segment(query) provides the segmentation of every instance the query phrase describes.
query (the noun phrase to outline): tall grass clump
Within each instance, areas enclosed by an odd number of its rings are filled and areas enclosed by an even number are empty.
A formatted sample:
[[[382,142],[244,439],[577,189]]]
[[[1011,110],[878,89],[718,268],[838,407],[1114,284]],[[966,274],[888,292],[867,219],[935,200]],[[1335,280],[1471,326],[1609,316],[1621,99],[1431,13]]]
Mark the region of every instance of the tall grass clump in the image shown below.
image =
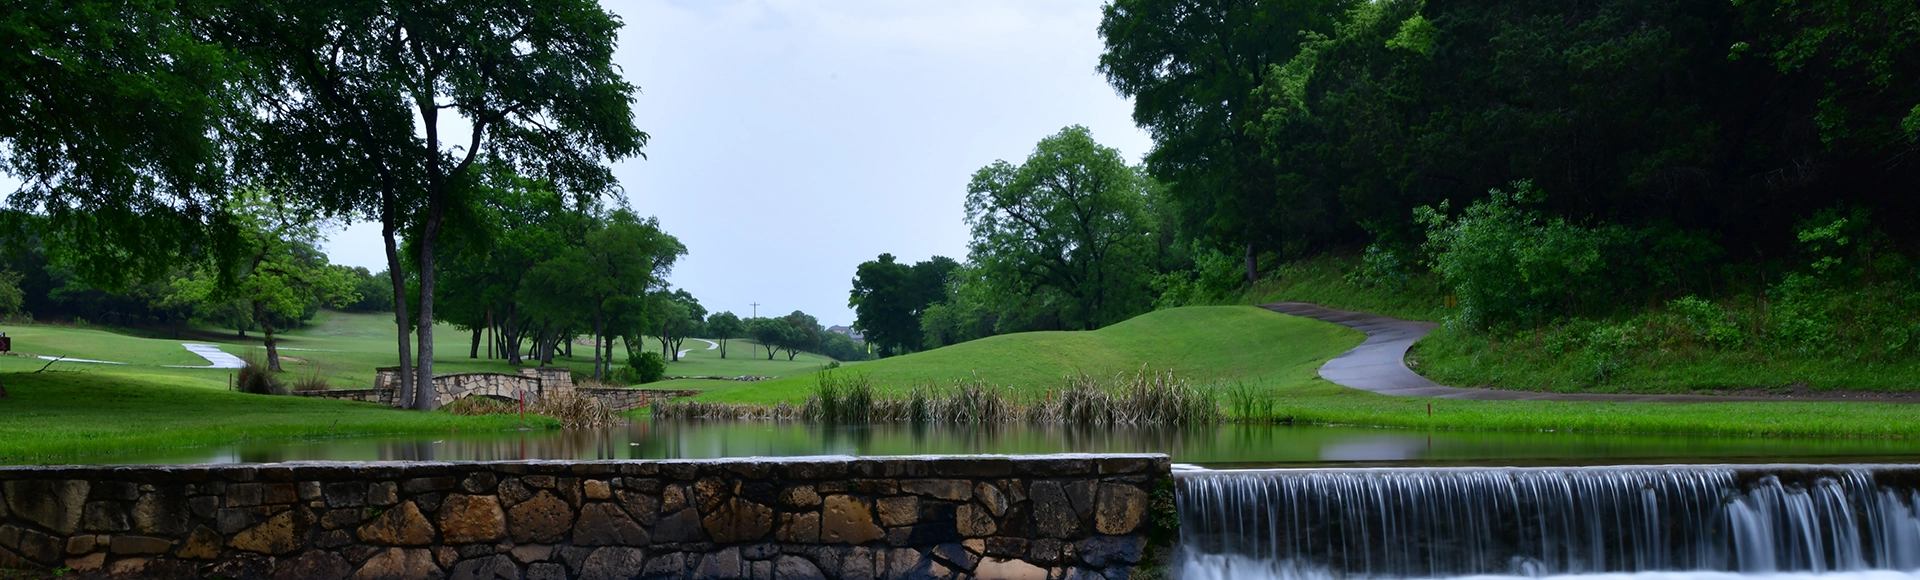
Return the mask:
[[[316,364],[312,372],[298,377],[292,382],[292,390],[296,392],[309,392],[326,391],[331,388],[326,378],[322,376],[320,367]]]
[[[688,400],[667,400],[654,403],[650,407],[652,418],[666,420],[761,420],[792,421],[802,419],[802,408],[783,401],[775,405],[759,405],[699,402]]]
[[[516,404],[485,396],[469,396],[454,400],[440,409],[451,414],[467,416],[476,416],[506,414],[514,414],[518,412]]]
[[[568,390],[544,394],[527,408],[530,413],[553,418],[560,421],[563,429],[591,429],[610,426],[616,423],[617,417],[610,409],[596,398]]]
[[[1217,396],[1211,390],[1196,388],[1169,372],[1155,372],[1144,370],[1135,373],[1117,375],[1111,380],[1102,380],[1086,375],[1068,376],[1064,390],[1047,394],[1044,399],[1026,408],[1027,420],[1038,423],[1058,423],[1082,426],[1131,425],[1201,425],[1217,423],[1221,418]]]
[[[266,367],[264,362],[256,356],[251,355],[244,358],[244,366],[239,369],[235,387],[242,392],[255,394],[274,395],[286,395],[289,391],[283,380]]]
[[[805,401],[801,413],[805,419],[818,422],[858,424],[872,421],[876,398],[871,381],[865,374],[844,375],[831,371],[816,373],[815,393]]]
[[[1021,419],[1018,397],[1012,390],[993,386],[977,379],[972,381],[957,382],[948,388],[923,385],[910,390],[903,398],[882,398],[873,400],[868,417],[871,422],[887,422],[981,424],[1009,423]]]
[[[1273,424],[1293,424],[1294,420],[1293,416],[1282,409],[1277,399],[1270,392],[1239,382],[1223,390],[1224,400],[1224,419],[1240,423]]]

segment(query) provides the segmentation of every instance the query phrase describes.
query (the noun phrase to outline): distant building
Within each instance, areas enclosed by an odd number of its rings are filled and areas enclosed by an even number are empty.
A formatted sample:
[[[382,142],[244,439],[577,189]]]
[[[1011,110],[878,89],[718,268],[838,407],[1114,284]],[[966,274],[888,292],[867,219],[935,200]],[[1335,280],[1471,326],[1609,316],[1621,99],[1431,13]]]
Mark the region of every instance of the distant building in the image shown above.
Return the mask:
[[[827,327],[827,331],[841,334],[847,336],[856,343],[864,343],[864,335],[859,331],[848,326],[838,325]]]

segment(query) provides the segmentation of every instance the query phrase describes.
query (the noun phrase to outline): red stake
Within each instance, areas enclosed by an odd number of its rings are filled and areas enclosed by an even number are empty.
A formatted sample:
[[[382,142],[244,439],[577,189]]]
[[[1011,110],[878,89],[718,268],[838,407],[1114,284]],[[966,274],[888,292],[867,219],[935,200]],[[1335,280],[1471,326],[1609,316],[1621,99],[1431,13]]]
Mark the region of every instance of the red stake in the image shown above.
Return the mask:
[[[1428,402],[1427,407],[1427,414],[1428,416],[1432,416],[1432,404]]]

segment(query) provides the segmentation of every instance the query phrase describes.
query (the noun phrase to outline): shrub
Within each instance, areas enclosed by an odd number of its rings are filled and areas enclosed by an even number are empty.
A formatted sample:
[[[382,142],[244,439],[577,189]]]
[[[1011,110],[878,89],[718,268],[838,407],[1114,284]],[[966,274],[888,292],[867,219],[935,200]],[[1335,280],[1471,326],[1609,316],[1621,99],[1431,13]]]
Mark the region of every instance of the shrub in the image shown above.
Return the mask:
[[[621,369],[626,372],[623,376],[630,377],[634,383],[641,384],[657,382],[665,378],[666,364],[660,354],[649,351],[629,359],[627,367]]]
[[[236,389],[246,393],[270,395],[287,395],[288,391],[286,384],[276,375],[266,367],[264,361],[253,355],[249,355],[244,360],[244,366],[239,370],[236,382]]]

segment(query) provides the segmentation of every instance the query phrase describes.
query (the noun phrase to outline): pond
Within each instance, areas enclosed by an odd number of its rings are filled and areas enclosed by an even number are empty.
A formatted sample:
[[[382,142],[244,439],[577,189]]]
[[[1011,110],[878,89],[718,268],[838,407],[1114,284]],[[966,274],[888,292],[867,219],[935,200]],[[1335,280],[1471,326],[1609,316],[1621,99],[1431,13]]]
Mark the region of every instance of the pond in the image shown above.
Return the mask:
[[[33,460],[24,463],[164,464],[304,461],[578,459],[643,459],[829,455],[1022,454],[1077,452],[1156,452],[1169,454],[1175,462],[1217,468],[1337,466],[1520,466],[1806,462],[1813,463],[1920,462],[1920,441],[1876,439],[1803,439],[1450,431],[1262,425],[1225,425],[1192,429],[1107,428],[1090,430],[1049,426],[1007,425],[991,427],[893,424],[857,427],[767,422],[658,422],[644,419],[601,430],[550,431],[258,441],[224,446]]]

